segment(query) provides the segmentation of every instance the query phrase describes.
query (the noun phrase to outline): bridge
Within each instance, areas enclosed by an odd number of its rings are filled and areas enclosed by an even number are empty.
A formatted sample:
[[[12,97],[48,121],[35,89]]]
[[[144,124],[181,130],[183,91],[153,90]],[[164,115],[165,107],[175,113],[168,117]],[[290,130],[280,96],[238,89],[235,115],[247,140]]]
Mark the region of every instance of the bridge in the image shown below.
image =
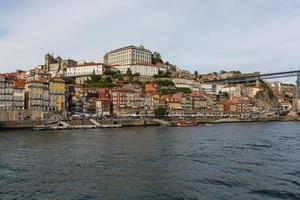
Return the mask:
[[[297,86],[296,93],[298,98],[300,98],[300,70],[296,70],[294,71],[288,71],[272,73],[260,74],[242,75],[237,77],[233,77],[222,79],[216,79],[208,81],[205,81],[205,83],[210,83],[215,84],[222,83],[220,84],[239,83],[252,82],[254,81],[266,79],[273,79],[291,77],[297,77],[296,86]]]

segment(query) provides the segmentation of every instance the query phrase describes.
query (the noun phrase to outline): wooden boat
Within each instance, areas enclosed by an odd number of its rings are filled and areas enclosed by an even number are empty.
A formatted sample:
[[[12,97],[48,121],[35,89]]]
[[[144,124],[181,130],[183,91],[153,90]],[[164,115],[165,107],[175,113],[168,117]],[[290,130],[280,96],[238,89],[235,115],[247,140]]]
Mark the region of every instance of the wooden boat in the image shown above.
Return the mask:
[[[180,127],[186,127],[195,126],[198,124],[196,122],[183,120],[180,120],[175,124]]]

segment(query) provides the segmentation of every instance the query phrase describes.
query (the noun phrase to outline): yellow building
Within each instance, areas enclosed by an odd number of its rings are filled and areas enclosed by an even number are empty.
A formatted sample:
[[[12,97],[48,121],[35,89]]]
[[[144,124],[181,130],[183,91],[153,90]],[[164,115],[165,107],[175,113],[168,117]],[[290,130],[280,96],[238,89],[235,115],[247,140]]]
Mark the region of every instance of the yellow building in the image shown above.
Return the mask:
[[[167,106],[169,110],[180,110],[184,109],[182,107],[182,102],[174,98],[171,97],[167,99]]]
[[[63,79],[59,78],[53,78],[49,80],[49,85],[50,103],[50,111],[61,111],[65,109],[65,94],[66,90],[65,87],[65,83]]]

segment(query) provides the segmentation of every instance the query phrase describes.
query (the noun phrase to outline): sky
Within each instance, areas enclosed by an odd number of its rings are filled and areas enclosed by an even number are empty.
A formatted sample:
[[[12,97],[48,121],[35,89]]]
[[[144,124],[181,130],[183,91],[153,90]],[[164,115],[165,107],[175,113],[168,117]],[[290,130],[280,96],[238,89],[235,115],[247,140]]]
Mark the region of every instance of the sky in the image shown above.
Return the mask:
[[[13,71],[19,69],[29,69],[44,63],[44,55],[49,52],[57,56],[79,60],[102,62],[104,54],[113,49],[129,45],[142,45],[150,50],[159,52],[164,60],[192,72],[196,70],[200,73],[215,72],[222,70],[239,70],[243,72],[250,72],[259,71],[266,73],[300,69],[300,0],[185,0],[153,0],[149,1],[143,0],[42,0],[0,0],[0,73]]]

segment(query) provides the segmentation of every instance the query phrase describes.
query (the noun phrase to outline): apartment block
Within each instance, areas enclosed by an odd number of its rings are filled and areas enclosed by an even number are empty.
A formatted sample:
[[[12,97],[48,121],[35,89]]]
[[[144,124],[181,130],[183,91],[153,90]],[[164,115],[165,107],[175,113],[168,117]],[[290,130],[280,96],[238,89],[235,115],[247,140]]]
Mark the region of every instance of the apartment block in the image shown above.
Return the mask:
[[[34,111],[48,111],[49,109],[49,82],[48,82],[44,80],[32,80],[34,81],[30,81],[25,84],[25,109],[31,110]]]
[[[65,109],[65,98],[66,92],[65,83],[63,79],[59,78],[53,78],[49,80],[49,96],[50,102],[49,101],[50,111],[61,111]]]
[[[12,110],[13,108],[13,79],[9,76],[1,74],[0,75],[0,110]]]
[[[14,81],[13,94],[13,106],[15,110],[24,110],[25,106],[25,80],[17,80],[19,81]]]

